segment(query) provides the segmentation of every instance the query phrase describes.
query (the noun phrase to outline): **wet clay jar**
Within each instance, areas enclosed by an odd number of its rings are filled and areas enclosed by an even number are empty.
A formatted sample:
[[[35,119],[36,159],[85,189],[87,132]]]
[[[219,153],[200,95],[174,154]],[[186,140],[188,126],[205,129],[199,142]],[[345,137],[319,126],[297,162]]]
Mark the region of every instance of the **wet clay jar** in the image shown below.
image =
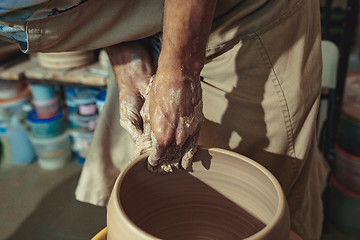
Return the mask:
[[[289,212],[285,198],[281,188],[274,176],[266,169],[254,161],[241,155],[225,150],[212,148],[208,149],[199,147],[193,161],[192,169],[185,171],[177,171],[165,174],[157,174],[149,172],[146,168],[146,154],[133,160],[122,172],[116,181],[108,204],[107,223],[108,230],[106,238],[110,240],[141,239],[169,239],[173,240],[188,239],[249,239],[289,240],[290,228]]]

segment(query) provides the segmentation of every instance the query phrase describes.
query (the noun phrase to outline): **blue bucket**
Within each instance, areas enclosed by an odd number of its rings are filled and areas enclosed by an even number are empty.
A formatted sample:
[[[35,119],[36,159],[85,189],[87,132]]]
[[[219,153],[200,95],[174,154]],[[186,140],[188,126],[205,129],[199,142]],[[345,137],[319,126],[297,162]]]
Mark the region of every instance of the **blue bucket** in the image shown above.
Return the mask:
[[[99,113],[100,113],[102,109],[105,102],[107,91],[105,90],[103,91],[102,91],[97,95],[96,96],[96,105]]]
[[[61,111],[56,115],[50,118],[38,118],[38,117],[35,110],[29,112],[26,116],[26,120],[29,125],[32,135],[37,138],[50,138],[61,135],[61,134],[65,132],[66,128],[66,126],[63,117],[63,112]]]

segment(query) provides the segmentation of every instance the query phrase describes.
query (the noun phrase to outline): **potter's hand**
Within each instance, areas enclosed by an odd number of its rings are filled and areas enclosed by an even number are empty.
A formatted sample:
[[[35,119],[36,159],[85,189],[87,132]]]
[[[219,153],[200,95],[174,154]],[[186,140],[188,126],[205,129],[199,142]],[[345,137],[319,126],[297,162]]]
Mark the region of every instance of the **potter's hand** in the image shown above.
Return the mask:
[[[149,115],[149,120],[151,127],[151,131],[152,147],[148,161],[150,169],[157,170],[171,171],[172,166],[187,169],[196,150],[196,144],[201,123],[203,119],[202,110],[202,104],[200,80],[200,73],[205,63],[205,51],[217,2],[216,0],[192,0],[186,1],[164,0],[164,11],[162,35],[162,46],[158,62],[158,68],[149,93],[148,98],[145,102],[144,109],[148,101]]]
[[[201,124],[203,120],[201,88],[199,75],[195,74],[186,76],[180,71],[167,71],[159,71],[152,80],[144,108],[145,112],[148,110],[148,117],[144,116],[145,124],[145,132],[149,132],[146,128],[150,123],[152,147],[148,161],[149,169],[156,172],[171,172],[173,167],[186,169],[190,164],[197,147],[197,140]]]
[[[138,143],[143,137],[143,123],[140,112],[144,102],[144,95],[150,79],[154,72],[154,69],[149,54],[141,44],[137,42],[133,42],[129,43],[124,43],[112,46],[105,49],[108,54],[115,76],[118,87],[119,93],[120,119],[120,123],[130,135],[134,142]],[[148,148],[150,147],[150,143],[148,143]],[[140,150],[138,154],[142,154]]]

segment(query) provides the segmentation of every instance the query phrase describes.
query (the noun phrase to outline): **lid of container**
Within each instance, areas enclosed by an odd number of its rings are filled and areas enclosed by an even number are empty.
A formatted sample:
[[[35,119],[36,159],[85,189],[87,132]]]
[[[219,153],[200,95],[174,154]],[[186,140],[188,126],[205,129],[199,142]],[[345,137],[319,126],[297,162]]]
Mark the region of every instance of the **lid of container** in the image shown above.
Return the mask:
[[[71,99],[66,99],[65,101],[65,105],[68,107],[77,107],[78,105],[74,103],[75,102]]]
[[[107,92],[105,89],[104,91],[102,91],[98,94],[96,96],[96,100],[99,101],[105,101],[106,96]]]
[[[58,96],[54,96],[51,98],[42,100],[32,99],[32,103],[36,106],[41,107],[47,107],[47,106],[56,104],[60,101],[59,100]]]
[[[82,115],[78,113],[75,114],[75,115],[78,120],[82,122],[87,122],[98,118],[99,115],[98,114],[88,115]]]
[[[58,110],[60,111],[54,116],[50,118],[39,118],[37,115],[35,110],[31,110],[33,111],[28,112],[26,116],[26,120],[31,123],[46,123],[62,118],[63,114],[62,110]]]
[[[88,90],[81,91],[76,94],[73,99],[74,103],[78,105],[83,105],[92,104],[96,102],[96,96],[99,92],[95,90],[90,89],[86,89]]]

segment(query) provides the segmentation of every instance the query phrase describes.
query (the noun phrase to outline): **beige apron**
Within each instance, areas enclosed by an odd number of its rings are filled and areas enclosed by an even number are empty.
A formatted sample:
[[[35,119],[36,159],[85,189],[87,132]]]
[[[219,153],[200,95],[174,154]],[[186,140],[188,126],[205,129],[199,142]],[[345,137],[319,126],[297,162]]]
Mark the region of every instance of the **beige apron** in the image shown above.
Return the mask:
[[[27,36],[28,44],[26,49],[22,49],[25,53],[36,52],[57,52],[77,50],[91,50],[105,47],[121,42],[144,38],[161,31],[163,4],[163,0],[124,1],[116,0],[50,0],[30,17],[30,19],[25,21],[10,21],[0,20],[0,25],[12,27],[27,31]]]
[[[233,6],[234,2],[220,1],[218,15],[208,42],[207,55],[207,62],[202,72],[202,82],[204,105],[204,113],[207,120],[201,130],[199,144],[211,147],[220,147],[241,153],[259,162],[269,169],[278,179],[286,195],[290,209],[292,229],[304,239],[320,239],[322,223],[322,206],[321,195],[326,183],[328,167],[318,150],[315,141],[316,119],[321,87],[321,63],[319,2],[311,0],[244,0]],[[104,47],[115,43],[142,38],[153,34],[161,30],[162,1],[104,1],[89,0],[74,8],[42,20],[29,21],[26,28],[29,35],[28,51],[59,51],[91,49]],[[116,84],[113,78],[108,85],[108,94],[76,191],[76,199],[98,205],[106,205],[116,177],[132,157],[133,144],[125,131],[120,127]],[[232,11],[227,11],[226,4],[231,2]]]

